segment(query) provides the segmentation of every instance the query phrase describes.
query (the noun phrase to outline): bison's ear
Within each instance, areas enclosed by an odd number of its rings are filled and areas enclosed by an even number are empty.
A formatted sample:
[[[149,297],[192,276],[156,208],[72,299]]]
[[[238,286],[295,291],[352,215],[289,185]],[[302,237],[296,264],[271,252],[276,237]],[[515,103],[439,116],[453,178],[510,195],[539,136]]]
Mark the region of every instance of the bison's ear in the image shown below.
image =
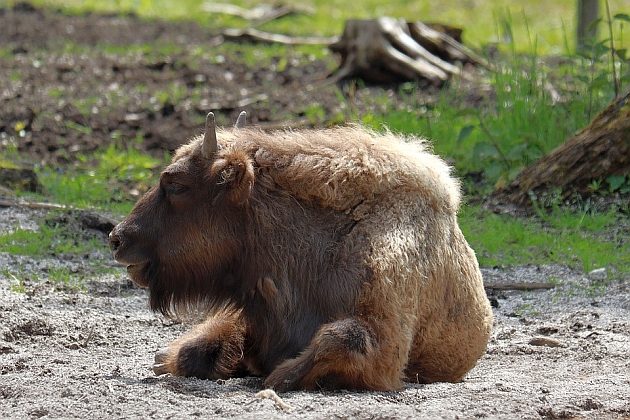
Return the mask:
[[[210,169],[210,174],[217,184],[225,186],[228,200],[233,204],[238,205],[243,204],[248,200],[255,177],[252,161],[247,154],[241,151],[231,151],[216,159]]]

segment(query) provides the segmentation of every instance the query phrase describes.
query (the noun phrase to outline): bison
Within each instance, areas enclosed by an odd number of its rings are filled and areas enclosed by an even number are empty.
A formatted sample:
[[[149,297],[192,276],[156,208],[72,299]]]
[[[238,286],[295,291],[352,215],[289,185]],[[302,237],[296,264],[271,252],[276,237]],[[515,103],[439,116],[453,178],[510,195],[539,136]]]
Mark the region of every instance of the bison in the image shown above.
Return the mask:
[[[460,188],[444,161],[429,152],[421,139],[401,137],[388,132],[380,134],[358,126],[311,130],[265,132],[243,126],[243,113],[234,128],[216,130],[213,113],[209,113],[204,133],[179,148],[154,187],[140,199],[131,212],[109,235],[115,260],[126,265],[132,281],[149,290],[150,307],[169,316],[202,309],[205,321],[155,355],[154,373],[215,379],[247,375],[265,376],[264,385],[281,391],[324,387],[372,390],[396,390],[404,382],[460,381],[485,351],[492,324],[492,313],[485,293],[477,260],[457,224]]]

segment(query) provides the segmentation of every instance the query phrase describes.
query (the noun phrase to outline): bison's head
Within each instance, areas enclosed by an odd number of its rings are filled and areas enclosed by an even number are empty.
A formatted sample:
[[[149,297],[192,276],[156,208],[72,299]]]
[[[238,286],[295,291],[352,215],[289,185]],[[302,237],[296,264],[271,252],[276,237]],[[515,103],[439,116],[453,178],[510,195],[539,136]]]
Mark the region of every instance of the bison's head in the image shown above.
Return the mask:
[[[192,304],[225,302],[239,290],[237,270],[243,247],[246,228],[247,201],[254,179],[252,162],[246,153],[232,148],[218,149],[214,115],[208,113],[205,135],[178,150],[171,163],[161,174],[159,184],[150,189],[137,203],[127,218],[115,227],[110,234],[110,246],[117,261],[125,265],[132,280],[138,285],[149,288],[151,308],[167,314],[187,307]],[[235,129],[243,125],[245,113],[241,113]]]

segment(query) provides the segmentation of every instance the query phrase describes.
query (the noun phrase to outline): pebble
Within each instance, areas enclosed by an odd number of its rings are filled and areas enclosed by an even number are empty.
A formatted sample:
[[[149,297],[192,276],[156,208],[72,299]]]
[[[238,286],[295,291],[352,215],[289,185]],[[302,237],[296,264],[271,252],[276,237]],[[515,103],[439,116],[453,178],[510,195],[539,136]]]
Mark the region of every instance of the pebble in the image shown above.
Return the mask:
[[[559,347],[563,347],[563,346],[562,342],[556,339],[551,338],[547,337],[535,337],[531,339],[530,339],[528,343],[529,344],[533,346]]]
[[[606,268],[598,268],[593,270],[588,273],[588,277],[593,280],[605,280],[607,277],[607,272]]]

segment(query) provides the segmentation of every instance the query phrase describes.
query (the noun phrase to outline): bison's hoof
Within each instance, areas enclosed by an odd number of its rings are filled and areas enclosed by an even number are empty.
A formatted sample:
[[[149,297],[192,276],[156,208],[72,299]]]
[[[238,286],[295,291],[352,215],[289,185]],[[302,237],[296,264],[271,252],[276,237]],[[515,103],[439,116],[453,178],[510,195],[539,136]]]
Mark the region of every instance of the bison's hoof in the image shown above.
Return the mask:
[[[170,373],[165,364],[154,364],[152,368],[155,375],[158,376],[165,374]]]
[[[264,382],[264,388],[272,389],[278,392],[285,392],[290,391],[296,389],[297,382],[284,378],[280,378],[269,376]]]
[[[156,352],[154,359],[153,370],[154,374],[158,376],[163,374],[170,373],[167,366],[166,361],[168,357],[169,353],[168,348],[163,348]]]
[[[294,361],[287,361],[278,367],[265,379],[264,384],[265,388],[270,388],[280,392],[284,392],[296,390],[301,388],[300,384],[305,372],[304,367]]]

